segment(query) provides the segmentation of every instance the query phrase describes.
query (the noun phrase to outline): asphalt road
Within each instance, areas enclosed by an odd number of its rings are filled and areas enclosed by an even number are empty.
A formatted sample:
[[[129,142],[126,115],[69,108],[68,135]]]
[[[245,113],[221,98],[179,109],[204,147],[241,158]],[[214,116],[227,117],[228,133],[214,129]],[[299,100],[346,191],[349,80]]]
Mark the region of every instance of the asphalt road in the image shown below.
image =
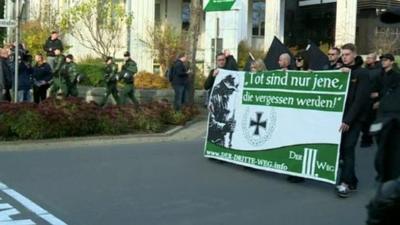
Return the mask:
[[[358,149],[358,172],[360,180],[359,190],[350,199],[340,199],[335,195],[332,185],[311,181],[300,184],[288,184],[284,176],[205,159],[202,155],[204,133],[192,140],[137,144],[118,144],[103,146],[91,146],[70,148],[58,146],[57,150],[52,149],[21,151],[0,151],[0,181],[28,198],[67,224],[78,225],[116,225],[123,224],[146,225],[250,225],[257,224],[280,225],[352,225],[365,224],[366,214],[365,206],[373,194],[375,189],[373,163],[374,149]],[[0,193],[0,205],[6,203],[21,212],[12,219],[29,219],[35,224],[48,224],[3,193]]]

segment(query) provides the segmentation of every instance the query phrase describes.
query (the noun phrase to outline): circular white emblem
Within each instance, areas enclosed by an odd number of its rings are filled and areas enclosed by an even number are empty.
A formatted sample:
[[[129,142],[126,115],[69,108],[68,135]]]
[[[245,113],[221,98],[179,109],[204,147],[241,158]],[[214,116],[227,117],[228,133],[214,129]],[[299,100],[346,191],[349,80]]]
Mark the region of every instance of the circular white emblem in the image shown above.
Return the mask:
[[[245,110],[241,125],[242,127],[243,134],[248,143],[254,146],[259,146],[265,143],[271,138],[276,126],[277,117],[276,112],[273,108],[267,107],[261,110],[255,110],[257,109],[251,110],[248,106]]]

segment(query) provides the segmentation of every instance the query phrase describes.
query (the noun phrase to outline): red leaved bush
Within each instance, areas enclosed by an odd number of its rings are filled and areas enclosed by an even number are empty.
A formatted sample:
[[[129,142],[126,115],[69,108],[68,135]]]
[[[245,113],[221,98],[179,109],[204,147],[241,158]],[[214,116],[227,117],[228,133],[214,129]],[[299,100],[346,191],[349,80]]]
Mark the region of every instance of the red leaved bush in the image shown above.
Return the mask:
[[[88,103],[78,98],[69,98],[61,100],[51,98],[39,104],[27,103],[14,104],[8,103],[0,103],[0,140],[21,139],[32,139],[55,138],[76,136],[99,135],[122,134],[141,132],[159,132],[165,129],[169,125],[183,124],[198,114],[198,110],[194,108],[186,108],[180,112],[174,112],[173,107],[169,104],[165,102],[156,102],[144,104],[137,109],[132,106],[111,106],[104,108],[100,107],[94,103]]]

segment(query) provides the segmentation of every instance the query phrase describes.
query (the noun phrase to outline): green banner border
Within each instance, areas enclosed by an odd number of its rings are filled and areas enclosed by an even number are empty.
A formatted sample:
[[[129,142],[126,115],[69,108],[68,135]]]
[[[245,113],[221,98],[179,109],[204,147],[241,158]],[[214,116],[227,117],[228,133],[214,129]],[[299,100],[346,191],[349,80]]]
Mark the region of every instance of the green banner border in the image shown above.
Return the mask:
[[[339,154],[339,146],[336,144],[303,144],[287,146],[271,149],[248,151],[243,151],[234,149],[230,149],[208,142],[205,144],[204,156],[208,158],[212,158],[244,166],[271,172],[296,176],[327,182],[332,184],[336,183],[338,168],[338,163],[337,159]],[[305,149],[317,150],[315,154],[314,174],[302,173],[304,160],[289,159],[290,151],[298,157],[304,157]],[[328,166],[331,170],[328,171]]]
[[[235,4],[236,0],[228,1],[224,2],[217,2],[221,0],[209,0],[209,1],[204,10],[206,12],[226,11],[230,11],[231,10],[233,5]],[[214,1],[218,1],[216,2]]]

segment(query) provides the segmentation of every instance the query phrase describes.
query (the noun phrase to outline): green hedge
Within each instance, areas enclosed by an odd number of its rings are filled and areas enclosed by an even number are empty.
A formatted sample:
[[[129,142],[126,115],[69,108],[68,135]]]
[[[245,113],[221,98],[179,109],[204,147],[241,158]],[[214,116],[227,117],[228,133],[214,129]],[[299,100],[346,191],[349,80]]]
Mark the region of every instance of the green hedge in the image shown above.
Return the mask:
[[[69,98],[64,100],[49,99],[37,105],[32,103],[22,103],[18,104],[6,103],[0,103],[0,140],[37,139],[69,137],[96,135],[115,135],[133,133],[148,133],[161,132],[171,125],[176,125],[183,124],[198,114],[197,108],[186,108],[180,112],[175,112],[170,104],[163,102],[155,102],[142,105],[137,110],[132,106],[112,106],[104,108],[98,106],[94,103],[87,103],[77,98]]]
[[[77,64],[78,66],[78,71],[83,74],[84,74],[85,78],[82,82],[81,84],[87,86],[91,86],[98,87],[103,86],[105,85],[103,80],[104,72],[104,65],[105,67],[104,60],[103,60],[99,58],[92,58],[88,57]]]

